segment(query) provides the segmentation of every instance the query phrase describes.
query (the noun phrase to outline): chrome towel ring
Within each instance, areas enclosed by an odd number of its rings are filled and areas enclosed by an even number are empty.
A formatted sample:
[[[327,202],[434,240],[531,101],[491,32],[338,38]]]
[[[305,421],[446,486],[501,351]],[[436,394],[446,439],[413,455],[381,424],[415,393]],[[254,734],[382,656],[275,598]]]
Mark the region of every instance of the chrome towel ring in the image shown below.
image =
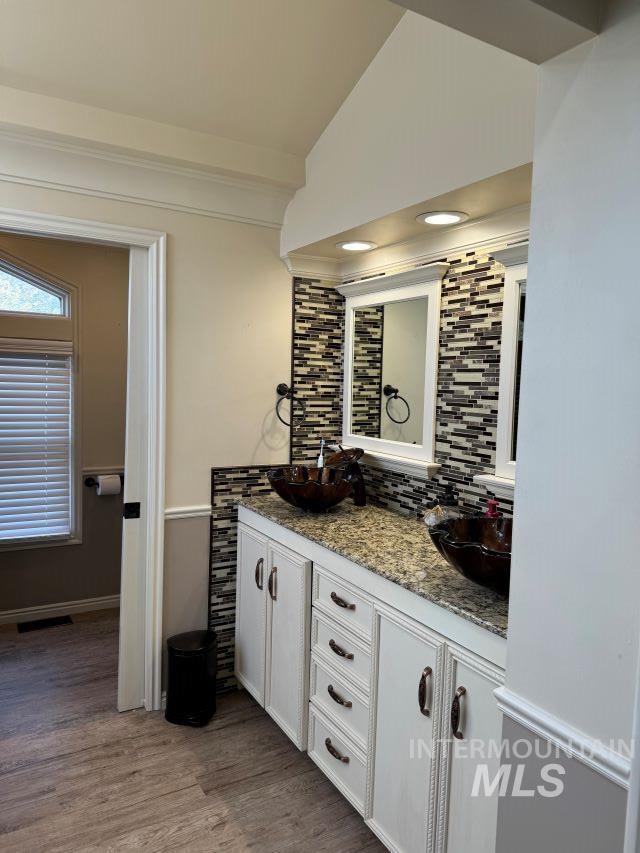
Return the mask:
[[[289,387],[286,383],[281,383],[277,386],[276,391],[279,396],[276,406],[276,414],[281,423],[288,427],[292,426],[296,428],[302,425],[306,418],[307,411],[306,402],[302,399],[298,399],[294,397],[293,389]],[[291,422],[287,422],[280,413],[280,406],[284,400],[291,400]],[[297,420],[293,418],[293,410],[296,403],[298,403],[302,409],[302,414]]]
[[[411,416],[411,412],[409,404],[407,400],[399,394],[399,389],[388,384],[383,387],[383,393],[387,398],[386,407],[385,405],[386,412],[391,421],[397,424],[403,424],[407,422]],[[407,411],[407,415],[403,420],[399,420],[392,415],[389,410],[389,406],[392,400],[400,400],[405,404]]]

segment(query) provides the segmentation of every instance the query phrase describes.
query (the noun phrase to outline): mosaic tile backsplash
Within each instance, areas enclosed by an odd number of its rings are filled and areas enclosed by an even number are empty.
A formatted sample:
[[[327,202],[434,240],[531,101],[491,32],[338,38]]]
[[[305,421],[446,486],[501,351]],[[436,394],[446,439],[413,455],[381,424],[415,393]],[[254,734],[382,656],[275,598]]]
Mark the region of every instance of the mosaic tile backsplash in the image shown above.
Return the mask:
[[[474,474],[492,472],[495,458],[503,287],[503,269],[484,253],[467,252],[437,259],[451,265],[443,283],[441,312],[436,423],[436,461],[442,464],[437,476],[431,480],[363,465],[370,501],[396,511],[412,515],[422,510],[428,502],[441,495],[447,483],[454,484],[465,510],[478,510],[486,504],[487,490],[472,483]],[[291,433],[290,459],[294,462],[312,462],[317,456],[320,438],[339,440],[342,432],[342,397],[344,300],[333,286],[304,279],[293,280],[293,323],[292,386],[296,395],[307,403],[307,421]],[[212,469],[211,566],[209,624],[217,630],[219,646],[219,691],[234,688],[233,661],[237,535],[237,500],[271,491],[265,475],[270,465]],[[501,512],[512,514],[512,501],[501,500]]]

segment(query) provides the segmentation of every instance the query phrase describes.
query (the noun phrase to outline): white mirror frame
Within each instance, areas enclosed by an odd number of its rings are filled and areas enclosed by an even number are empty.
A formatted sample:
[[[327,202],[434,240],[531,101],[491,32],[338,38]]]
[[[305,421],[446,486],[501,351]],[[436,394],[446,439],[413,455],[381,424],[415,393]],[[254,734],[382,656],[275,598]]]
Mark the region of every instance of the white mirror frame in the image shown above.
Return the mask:
[[[343,446],[364,448],[370,462],[372,457],[392,467],[421,469],[430,475],[437,468],[434,457],[435,447],[435,428],[441,296],[442,280],[448,269],[448,263],[437,263],[395,274],[336,286],[338,291],[346,297],[345,312],[344,402],[343,411]],[[354,312],[358,308],[380,305],[424,297],[428,299],[425,381],[422,444],[414,444],[356,435],[351,432],[352,412],[351,400],[354,322]]]

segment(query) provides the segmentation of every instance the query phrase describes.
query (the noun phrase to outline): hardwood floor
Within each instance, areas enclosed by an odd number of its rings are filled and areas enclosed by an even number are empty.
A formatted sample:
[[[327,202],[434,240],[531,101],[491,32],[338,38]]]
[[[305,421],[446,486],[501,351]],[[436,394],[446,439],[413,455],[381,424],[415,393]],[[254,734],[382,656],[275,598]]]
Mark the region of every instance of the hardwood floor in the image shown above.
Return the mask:
[[[220,697],[218,712],[207,728],[191,729],[167,724],[162,714],[137,711],[119,714],[115,711],[117,670],[117,613],[106,611],[74,617],[74,624],[19,635],[13,625],[0,627],[0,850],[31,853],[65,851],[248,851],[293,853],[297,851],[336,851],[352,853],[384,850],[356,813],[305,754],[299,752],[262,709],[241,692]]]

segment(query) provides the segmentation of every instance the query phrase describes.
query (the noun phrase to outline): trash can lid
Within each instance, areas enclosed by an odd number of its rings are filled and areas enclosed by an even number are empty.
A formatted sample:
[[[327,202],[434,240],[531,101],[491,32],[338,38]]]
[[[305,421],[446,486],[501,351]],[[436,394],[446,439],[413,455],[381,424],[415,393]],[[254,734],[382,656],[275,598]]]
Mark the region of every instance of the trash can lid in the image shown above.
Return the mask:
[[[167,640],[167,644],[170,649],[183,652],[195,652],[210,648],[216,643],[216,636],[213,631],[205,630],[197,630],[172,636]]]

